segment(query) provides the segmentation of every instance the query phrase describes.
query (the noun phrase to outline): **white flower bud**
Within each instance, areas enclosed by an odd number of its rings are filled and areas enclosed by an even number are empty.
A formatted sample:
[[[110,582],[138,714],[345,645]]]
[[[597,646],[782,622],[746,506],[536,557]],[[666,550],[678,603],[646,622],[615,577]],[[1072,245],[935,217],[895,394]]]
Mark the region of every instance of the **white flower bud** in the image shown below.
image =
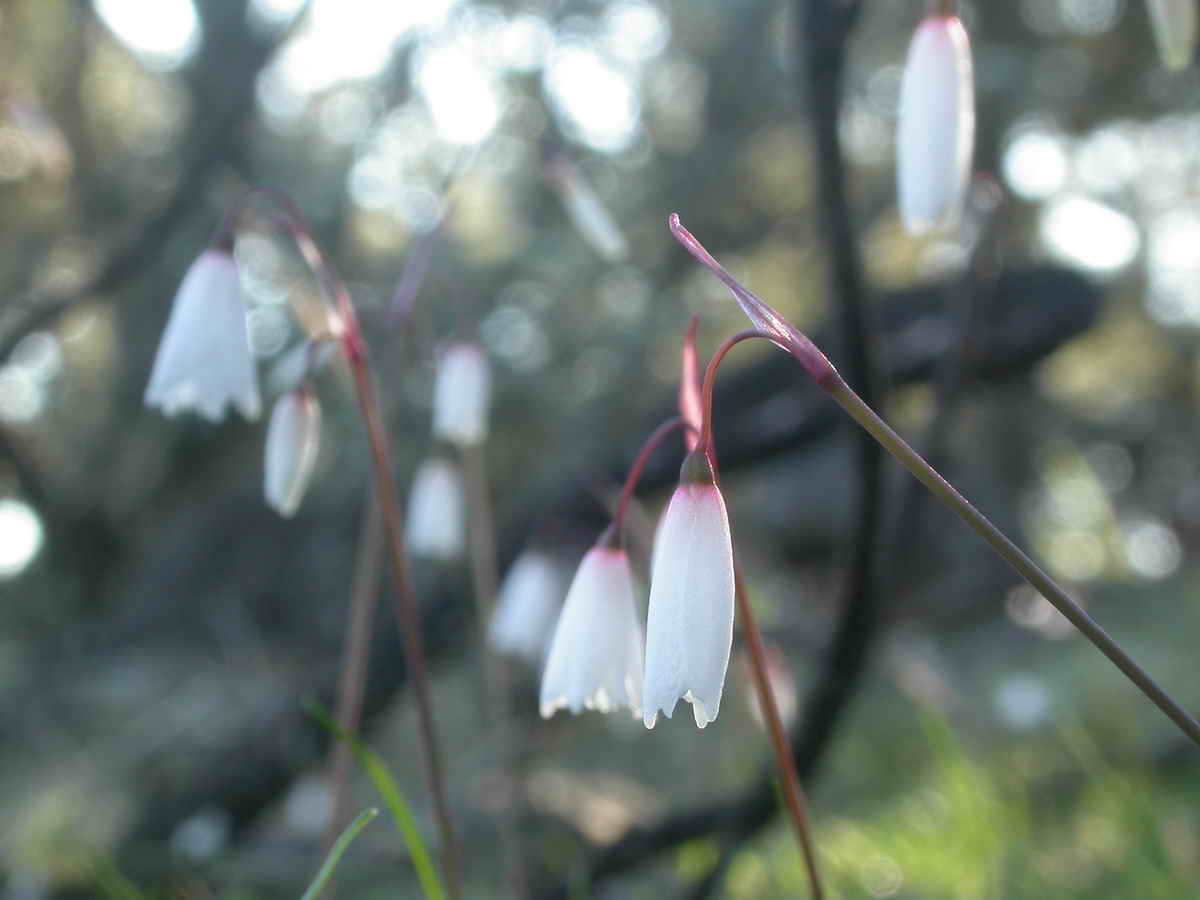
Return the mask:
[[[281,396],[274,407],[268,429],[265,448],[264,491],[267,502],[284,517],[290,517],[296,512],[309,483],[318,454],[321,417],[320,405],[312,390],[300,387]]]
[[[570,587],[555,631],[542,681],[540,696],[540,714],[548,719],[561,707],[577,713],[586,708],[608,713],[622,706],[630,707],[635,718],[639,715],[642,684],[643,639],[636,606],[633,580],[627,555],[620,549],[596,545],[585,555]]]
[[[487,358],[481,347],[470,343],[460,343],[449,346],[440,360],[435,387],[433,418],[433,436],[460,447],[478,445],[486,439],[488,426],[488,411],[490,396],[490,373]]]
[[[1195,54],[1197,34],[1197,9],[1196,0],[1147,0],[1150,19],[1159,53],[1165,68],[1174,71],[1185,69],[1191,62]]]
[[[920,24],[911,42],[901,85],[897,147],[897,173],[900,216],[907,230],[914,235],[952,225],[959,216],[969,178],[974,140],[974,88],[971,55],[966,32],[957,16],[931,15]]]
[[[146,405],[160,407],[167,416],[191,409],[213,422],[223,420],[227,403],[237,407],[244,417],[253,421],[260,414],[260,399],[236,265],[228,251],[211,247],[192,264],[178,289],[169,320],[161,340],[145,396]]]
[[[422,556],[444,561],[452,561],[462,556],[465,544],[464,499],[461,477],[456,464],[439,457],[432,457],[424,462],[416,473],[409,498],[407,522],[407,536],[409,549],[416,556]]]
[[[669,719],[680,697],[692,704],[696,725],[701,728],[717,718],[731,649],[734,613],[734,575],[731,537],[724,500],[715,484],[684,478],[672,496],[659,530],[653,555],[647,629],[647,646],[642,709],[644,726],[653,729],[660,709]]]

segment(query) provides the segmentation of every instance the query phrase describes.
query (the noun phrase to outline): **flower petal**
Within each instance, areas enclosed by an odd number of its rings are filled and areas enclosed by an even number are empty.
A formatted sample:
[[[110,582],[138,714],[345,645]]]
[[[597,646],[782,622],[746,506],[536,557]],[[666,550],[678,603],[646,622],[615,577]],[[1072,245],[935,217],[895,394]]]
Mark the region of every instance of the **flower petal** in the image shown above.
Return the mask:
[[[173,415],[191,408],[215,423],[223,419],[227,403],[237,407],[245,418],[253,420],[258,417],[261,405],[236,266],[230,254],[215,247],[204,252],[189,268],[176,295],[171,314],[160,344],[145,396],[146,405],[160,407],[166,415]]]
[[[919,26],[910,45],[901,86],[897,148],[898,203],[902,220],[909,233],[919,234],[954,223],[959,214],[968,184],[974,140],[974,91],[971,54],[966,32],[957,16],[935,15],[927,17]]]
[[[490,375],[487,357],[477,344],[459,343],[448,348],[440,360],[435,388],[433,430],[434,436],[461,447],[480,444],[486,438],[490,387]]]
[[[496,608],[489,626],[488,637],[490,645],[498,651],[520,657],[539,665],[546,657],[566,579],[560,565],[545,553],[537,550],[528,550],[520,555],[511,567],[500,588]]]
[[[409,499],[407,522],[408,549],[416,556],[424,556],[447,562],[460,558],[465,548],[464,498],[459,470],[452,462],[439,457],[433,457],[424,462],[415,475]]]
[[[724,501],[716,485],[683,483],[676,490],[665,513],[654,555],[647,629],[647,646],[643,701],[643,721],[647,728],[653,728],[659,709],[670,718],[680,697],[692,704],[696,724],[702,728],[718,716],[732,640],[734,609],[734,581],[731,538]]]
[[[1195,54],[1197,34],[1197,8],[1195,0],[1148,0],[1149,14],[1160,56],[1165,67],[1173,71],[1183,70],[1190,64]]]
[[[632,574],[625,551],[600,546],[590,549],[582,561],[569,590],[553,639],[542,681],[540,700],[541,715],[547,718],[562,707],[578,714],[584,708],[607,712],[627,705],[636,717],[640,714],[643,644],[641,627],[637,615]]]
[[[282,395],[275,405],[269,425],[265,448],[264,491],[267,502],[278,511],[281,516],[290,517],[295,513],[307,488],[318,455],[321,416],[320,405],[311,390],[297,389]]]

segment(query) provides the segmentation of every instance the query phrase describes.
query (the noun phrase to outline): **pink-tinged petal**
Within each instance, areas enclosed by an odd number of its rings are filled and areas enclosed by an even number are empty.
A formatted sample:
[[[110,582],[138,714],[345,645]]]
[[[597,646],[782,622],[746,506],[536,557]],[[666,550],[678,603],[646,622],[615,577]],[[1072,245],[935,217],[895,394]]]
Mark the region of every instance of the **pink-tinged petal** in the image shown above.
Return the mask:
[[[268,429],[265,447],[264,492],[268,503],[284,517],[291,517],[297,509],[308,486],[318,454],[320,434],[321,412],[319,402],[311,390],[301,388],[282,395],[274,407]]]
[[[473,343],[460,343],[449,346],[440,360],[435,387],[433,418],[433,436],[461,447],[479,445],[487,436],[490,393],[490,372],[487,358],[482,348]]]
[[[261,405],[237,270],[232,256],[224,250],[214,248],[206,251],[192,264],[181,283],[158,350],[145,396],[146,405],[159,407],[168,416],[192,409],[213,422],[222,421],[227,404],[235,406],[246,419],[257,420]]]
[[[439,457],[433,457],[424,462],[415,475],[409,498],[407,521],[408,549],[416,556],[428,557],[445,562],[452,561],[462,556],[465,546],[464,498],[461,477],[456,464]]]
[[[971,55],[966,32],[957,16],[935,15],[927,17],[919,26],[910,45],[901,86],[897,148],[898,203],[902,220],[909,233],[920,234],[953,224],[959,216],[969,178],[975,131],[974,90]]]
[[[717,717],[731,648],[734,613],[734,577],[731,536],[724,501],[716,485],[684,482],[675,491],[660,527],[653,560],[647,630],[647,646],[643,698],[643,721],[647,728],[653,728],[660,709],[669,719],[679,698],[690,701],[697,726],[702,728]]]
[[[554,635],[542,680],[540,699],[540,714],[548,719],[557,709],[568,708],[573,714],[589,708],[608,713],[622,706],[630,707],[635,718],[639,715],[642,688],[643,640],[636,607],[633,580],[627,555],[621,550],[597,545],[586,554],[569,589]]]
[[[1183,70],[1192,62],[1196,48],[1198,17],[1196,0],[1148,0],[1148,10],[1158,50],[1164,66],[1171,71]]]
[[[699,319],[693,315],[684,339],[682,354],[682,368],[679,392],[679,403],[680,415],[688,427],[685,431],[685,444],[689,452],[695,449],[698,443],[703,418],[701,375],[699,365],[695,338]]]
[[[488,639],[491,646],[499,652],[523,658],[532,664],[539,665],[545,660],[566,585],[566,574],[558,562],[544,552],[529,550],[521,554],[511,567],[500,588],[494,614],[489,624]]]

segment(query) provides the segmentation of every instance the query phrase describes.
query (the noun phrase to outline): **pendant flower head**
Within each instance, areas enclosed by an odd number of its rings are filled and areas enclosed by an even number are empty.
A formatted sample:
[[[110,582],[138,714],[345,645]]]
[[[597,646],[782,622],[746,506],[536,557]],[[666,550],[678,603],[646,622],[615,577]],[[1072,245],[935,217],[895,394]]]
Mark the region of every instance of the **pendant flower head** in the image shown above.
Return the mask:
[[[501,585],[495,610],[488,629],[488,643],[499,652],[522,658],[537,666],[545,660],[566,581],[561,567],[544,551],[532,549],[524,552],[517,558]]]
[[[145,397],[146,405],[160,407],[167,416],[191,409],[213,422],[222,421],[227,404],[234,405],[248,420],[256,420],[260,412],[260,399],[236,265],[229,250],[215,246],[205,251],[189,268],[177,292],[171,314],[160,344]]]
[[[414,555],[428,557],[447,562],[455,560],[462,556],[465,546],[464,500],[460,473],[456,465],[446,459],[434,456],[425,461],[416,473],[410,493],[407,520],[408,547]]]
[[[433,434],[435,439],[443,440],[461,448],[481,444],[487,436],[490,386],[490,373],[486,355],[479,345],[471,343],[459,343],[449,346],[440,360],[436,378],[433,414]]]
[[[703,728],[717,717],[732,643],[734,611],[734,577],[732,542],[725,505],[704,450],[689,453],[681,471],[681,478],[660,525],[653,555],[647,629],[647,644],[643,699],[643,721],[647,728],[654,728],[660,709],[669,719],[680,697],[692,704],[696,726]]]
[[[309,483],[318,454],[320,434],[321,412],[319,402],[310,387],[304,386],[287,392],[279,398],[272,412],[265,445],[264,492],[268,503],[283,517],[290,517],[296,512]]]
[[[973,72],[968,38],[960,19],[952,15],[930,15],[920,24],[910,45],[901,85],[897,147],[897,171],[899,210],[905,227],[911,234],[921,234],[953,223],[959,216],[970,174],[975,125]]]
[[[639,715],[642,684],[643,639],[635,602],[633,579],[627,553],[602,539],[584,557],[569,589],[552,641],[542,680],[540,699],[540,714],[547,719],[558,709],[565,708],[576,714],[585,708],[608,712],[622,706],[630,707],[635,718]]]
[[[1164,66],[1169,70],[1178,71],[1185,69],[1191,62],[1195,54],[1198,28],[1198,14],[1195,0],[1148,0],[1148,9],[1156,43]]]

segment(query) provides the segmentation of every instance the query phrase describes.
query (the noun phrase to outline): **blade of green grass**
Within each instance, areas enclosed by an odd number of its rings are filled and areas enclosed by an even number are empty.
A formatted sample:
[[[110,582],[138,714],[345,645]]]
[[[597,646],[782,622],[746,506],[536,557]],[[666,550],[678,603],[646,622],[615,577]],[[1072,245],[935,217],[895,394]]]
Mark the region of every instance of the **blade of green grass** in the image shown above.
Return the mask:
[[[346,741],[356,758],[363,767],[395,820],[396,826],[407,848],[426,900],[446,900],[445,891],[411,809],[383,760],[355,735],[344,730],[336,723],[325,708],[315,701],[307,704],[307,710],[319,724],[337,738]]]
[[[349,845],[362,829],[379,814],[376,808],[368,808],[359,815],[341,834],[327,856],[317,875],[300,900],[315,900],[328,882],[341,858]]]

